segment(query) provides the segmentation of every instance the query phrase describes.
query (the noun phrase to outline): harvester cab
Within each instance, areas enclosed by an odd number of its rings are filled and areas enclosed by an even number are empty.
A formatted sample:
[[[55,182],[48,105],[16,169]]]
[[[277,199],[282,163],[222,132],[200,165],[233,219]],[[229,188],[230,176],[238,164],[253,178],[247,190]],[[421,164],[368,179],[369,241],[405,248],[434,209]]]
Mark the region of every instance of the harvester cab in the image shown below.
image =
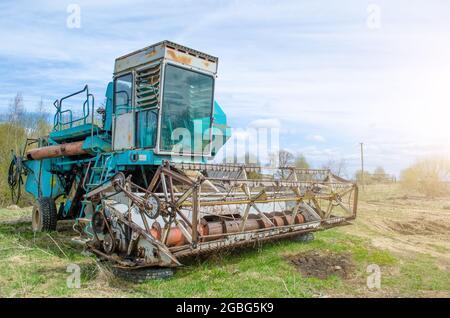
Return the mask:
[[[24,179],[26,191],[32,194],[36,201],[32,214],[32,226],[35,231],[51,231],[56,229],[57,220],[72,219],[88,249],[100,257],[110,260],[120,267],[129,269],[153,266],[178,266],[180,258],[224,248],[275,239],[304,237],[307,233],[349,223],[356,216],[357,186],[323,169],[298,169],[294,167],[263,167],[234,164],[212,164],[208,163],[231,136],[224,111],[214,99],[214,89],[218,63],[218,58],[168,41],[164,41],[115,59],[113,81],[107,85],[105,105],[97,110],[101,117],[95,116],[95,100],[88,87],[55,101],[56,110],[52,130],[49,135],[35,140],[27,140],[23,153],[13,158],[9,178],[14,200],[19,197],[21,185]],[[81,111],[67,106],[71,99],[80,99]]]
[[[173,156],[182,153],[199,158],[211,156],[211,148],[205,146],[210,145],[213,131],[219,130],[226,125],[226,118],[221,108],[214,100],[214,84],[217,71],[218,58],[166,41],[116,59],[114,77],[113,119],[112,123],[113,135],[113,150],[152,148],[156,155],[169,155]],[[161,164],[161,159],[152,159],[146,163]],[[184,137],[180,144],[178,138],[174,138],[174,134],[179,134]]]

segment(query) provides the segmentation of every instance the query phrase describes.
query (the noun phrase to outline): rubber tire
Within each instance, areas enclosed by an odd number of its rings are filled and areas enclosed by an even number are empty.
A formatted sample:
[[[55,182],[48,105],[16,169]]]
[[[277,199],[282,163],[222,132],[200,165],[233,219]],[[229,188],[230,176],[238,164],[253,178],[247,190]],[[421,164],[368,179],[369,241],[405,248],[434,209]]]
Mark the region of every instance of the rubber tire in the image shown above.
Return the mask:
[[[57,211],[54,199],[49,197],[41,197],[36,200],[33,208],[32,215],[32,227],[33,231],[39,232],[43,231],[47,231],[47,232],[56,230],[57,222]]]
[[[174,272],[173,268],[153,268],[131,269],[125,269],[113,267],[113,274],[118,277],[130,281],[140,283],[150,280],[163,279],[167,279],[173,276]]]
[[[310,242],[314,240],[314,233],[310,232],[302,234],[294,237],[294,240],[298,242],[301,242],[306,243]]]

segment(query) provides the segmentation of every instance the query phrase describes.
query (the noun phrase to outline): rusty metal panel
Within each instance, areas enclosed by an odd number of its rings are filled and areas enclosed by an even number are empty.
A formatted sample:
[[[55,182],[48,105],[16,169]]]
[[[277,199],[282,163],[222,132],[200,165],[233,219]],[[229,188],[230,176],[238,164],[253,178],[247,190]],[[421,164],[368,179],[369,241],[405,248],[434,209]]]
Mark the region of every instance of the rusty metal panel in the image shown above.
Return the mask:
[[[161,42],[156,44],[123,56],[116,59],[115,64],[114,75],[146,64],[154,61],[163,58],[165,54],[164,46],[163,42]]]
[[[123,56],[116,59],[115,64],[114,75],[116,75],[129,70],[134,69],[159,60],[171,61],[201,70],[213,74],[217,74],[218,58],[196,50],[168,41],[163,41],[142,49]]]
[[[191,53],[186,52],[182,50],[178,50],[167,47],[165,51],[165,59],[173,61],[191,67],[192,67],[215,74],[217,73],[217,59],[210,58],[200,55],[194,55]]]
[[[134,112],[130,112],[117,116],[114,123],[115,127],[120,127],[120,131],[118,134],[115,129],[114,137],[113,148],[115,150],[130,149],[134,147],[134,131],[133,126],[134,118]]]

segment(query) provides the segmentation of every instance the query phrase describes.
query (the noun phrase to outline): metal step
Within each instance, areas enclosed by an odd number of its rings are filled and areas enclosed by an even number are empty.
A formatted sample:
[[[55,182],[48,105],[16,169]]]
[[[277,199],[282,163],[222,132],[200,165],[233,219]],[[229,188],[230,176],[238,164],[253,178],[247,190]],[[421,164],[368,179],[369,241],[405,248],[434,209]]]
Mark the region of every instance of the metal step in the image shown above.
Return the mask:
[[[84,186],[89,187],[96,187],[105,183],[110,177],[114,176],[114,174],[108,173],[109,174],[105,174],[105,176],[101,182],[95,183],[97,182],[88,183]]]
[[[93,188],[98,186],[102,184],[100,183],[90,183],[86,184],[86,187],[89,187],[87,188],[92,187]]]

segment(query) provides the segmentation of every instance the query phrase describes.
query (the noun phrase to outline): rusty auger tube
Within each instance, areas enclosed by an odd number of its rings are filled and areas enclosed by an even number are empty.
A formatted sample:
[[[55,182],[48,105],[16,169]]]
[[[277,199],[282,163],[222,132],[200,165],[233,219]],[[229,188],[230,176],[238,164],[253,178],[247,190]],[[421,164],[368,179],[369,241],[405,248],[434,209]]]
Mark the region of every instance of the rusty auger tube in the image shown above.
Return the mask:
[[[83,155],[89,153],[82,148],[84,141],[76,141],[78,142],[65,143],[65,144],[49,146],[34,149],[30,150],[26,153],[26,158],[29,159],[40,160],[49,158],[53,158],[65,156],[70,156]]]
[[[269,220],[273,222],[273,225],[261,218],[250,219],[245,222],[241,219],[222,221],[209,222],[202,218],[200,223],[198,226],[198,231],[201,236],[201,241],[211,241],[223,238],[228,234],[262,229],[269,228],[275,226],[283,226],[291,224],[292,216],[288,214],[280,216],[276,212],[267,214]],[[188,241],[179,227],[171,227],[165,243],[168,247],[187,245]],[[150,232],[153,237],[158,240],[161,240],[162,235],[160,226],[158,226],[154,223]],[[304,217],[299,213],[295,218],[294,224],[301,224],[305,222]],[[241,224],[245,225],[242,231],[240,230]]]

